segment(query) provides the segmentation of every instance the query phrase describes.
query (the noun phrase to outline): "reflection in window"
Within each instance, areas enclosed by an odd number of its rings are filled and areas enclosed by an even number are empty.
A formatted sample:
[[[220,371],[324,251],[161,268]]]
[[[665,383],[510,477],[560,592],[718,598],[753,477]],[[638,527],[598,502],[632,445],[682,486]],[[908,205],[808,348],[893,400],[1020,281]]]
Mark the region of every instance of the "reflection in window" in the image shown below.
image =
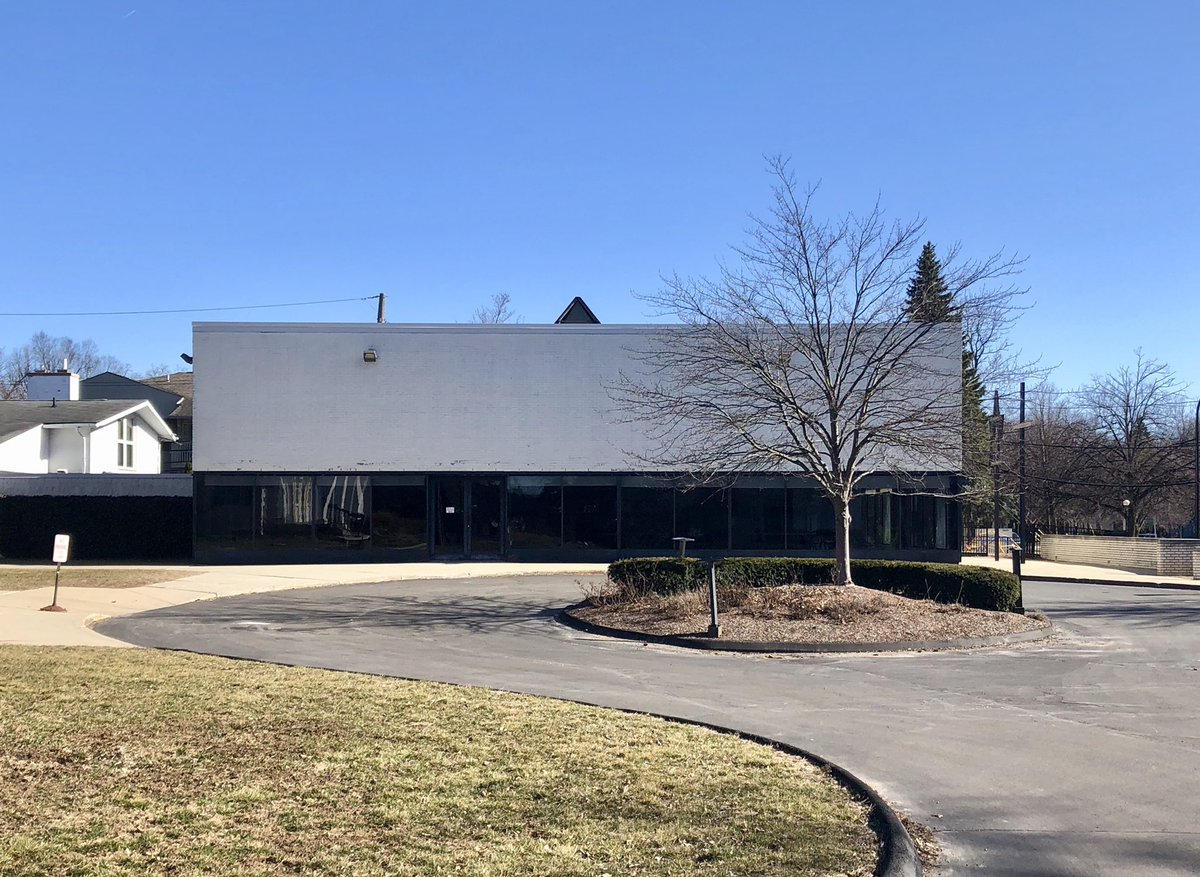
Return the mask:
[[[787,492],[788,501],[787,518],[787,550],[832,550],[834,546],[834,518],[832,504],[820,489],[806,487],[788,487]]]
[[[568,482],[563,489],[563,521],[564,547],[583,549],[608,548],[614,550],[617,546],[617,488],[615,483],[609,486],[572,484]]]
[[[508,524],[509,546],[513,549],[558,549],[562,543],[562,489],[557,478],[515,476],[508,478]]]
[[[231,476],[205,475],[197,479],[196,526],[197,548],[209,550],[249,549],[254,529],[254,476],[235,475]]]
[[[851,504],[851,547],[870,548],[894,548],[899,546],[899,497],[879,490],[854,497]]]
[[[949,504],[945,498],[926,495],[908,494],[898,497],[902,513],[902,525],[901,529],[902,547],[913,549],[945,549],[949,547]]]
[[[503,497],[503,487],[500,479],[474,479],[471,483],[470,551],[472,555],[500,555],[502,548],[501,508]]]
[[[257,489],[258,523],[255,548],[268,549],[302,547],[311,547],[313,534],[313,479],[308,476],[259,476]]]
[[[396,549],[423,554],[427,546],[427,512],[425,479],[420,476],[373,476],[372,481],[371,500],[372,548]]]
[[[332,548],[367,547],[371,538],[370,501],[370,486],[368,476],[360,475],[321,476],[316,479],[316,489],[318,508],[316,526],[316,538],[319,546]]]
[[[669,555],[673,549],[672,539],[674,535],[673,492],[669,485],[657,483],[644,485],[626,486],[621,487],[621,544],[623,549],[640,550],[657,550]]]
[[[733,531],[732,536],[732,548],[738,550],[767,550],[784,548],[785,492],[782,487],[737,487],[731,490]]]
[[[729,523],[727,503],[727,492],[724,488],[696,487],[688,490],[677,490],[675,499],[676,531],[674,535],[689,537],[696,540],[688,545],[689,549],[728,549]]]

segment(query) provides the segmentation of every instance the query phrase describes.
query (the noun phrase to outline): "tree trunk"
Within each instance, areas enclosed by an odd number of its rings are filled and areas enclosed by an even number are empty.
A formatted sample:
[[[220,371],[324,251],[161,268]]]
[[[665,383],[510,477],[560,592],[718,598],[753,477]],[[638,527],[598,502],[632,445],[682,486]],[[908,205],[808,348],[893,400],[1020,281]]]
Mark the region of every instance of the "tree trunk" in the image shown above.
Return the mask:
[[[832,501],[835,521],[835,570],[834,585],[848,585],[853,584],[850,566],[850,530],[851,518],[849,502],[842,499],[837,498]]]

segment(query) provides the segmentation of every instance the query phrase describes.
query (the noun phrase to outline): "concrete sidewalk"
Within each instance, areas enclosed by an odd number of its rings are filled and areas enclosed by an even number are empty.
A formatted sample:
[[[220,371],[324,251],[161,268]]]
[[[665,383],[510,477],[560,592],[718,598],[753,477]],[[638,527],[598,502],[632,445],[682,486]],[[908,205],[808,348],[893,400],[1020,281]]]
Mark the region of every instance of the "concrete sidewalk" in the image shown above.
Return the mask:
[[[406,563],[402,564],[335,564],[201,567],[197,566],[136,567],[178,570],[186,578],[149,585],[126,588],[97,588],[61,587],[58,602],[67,612],[40,612],[40,608],[52,603],[53,586],[21,591],[0,591],[0,642],[33,645],[82,645],[124,647],[128,645],[95,632],[90,625],[105,618],[220,597],[340,584],[544,574],[587,575],[605,572],[607,564]],[[53,581],[53,567],[47,567],[48,580]]]
[[[55,614],[38,610],[52,601],[52,587],[0,593],[0,644],[126,646],[91,629],[91,625],[100,619],[220,597],[331,585],[398,581],[547,574],[570,575],[604,574],[607,564],[429,563],[394,564],[330,564],[230,566],[140,566],[136,568],[178,569],[181,579],[150,585],[126,588],[60,588],[59,603],[69,611]],[[1022,568],[1026,578],[1068,582],[1083,581],[1144,586],[1167,585],[1200,589],[1200,583],[1190,578],[1161,576],[1120,569],[1030,560]],[[1004,558],[997,562],[988,557],[965,557],[962,563],[1011,570],[1011,559]],[[52,581],[52,567],[46,566],[48,581]]]
[[[1200,581],[1189,577],[1165,576],[1146,571],[1029,559],[1022,563],[1022,578],[1064,582],[1094,582],[1100,584],[1121,584],[1146,587],[1166,585],[1200,590]],[[1004,556],[997,562],[990,557],[968,556],[962,559],[962,564],[988,567],[1012,571],[1012,559]]]

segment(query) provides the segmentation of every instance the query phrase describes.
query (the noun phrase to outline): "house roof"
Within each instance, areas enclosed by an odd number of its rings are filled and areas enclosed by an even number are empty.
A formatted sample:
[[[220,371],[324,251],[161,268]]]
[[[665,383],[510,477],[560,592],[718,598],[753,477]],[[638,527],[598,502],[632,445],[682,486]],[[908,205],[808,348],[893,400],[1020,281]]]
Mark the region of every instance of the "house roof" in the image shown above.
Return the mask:
[[[192,417],[193,379],[193,371],[182,371],[162,376],[152,377],[143,379],[140,383],[168,392],[176,394],[181,398],[175,410],[168,416],[175,417]]]
[[[572,323],[581,323],[600,324],[599,320],[580,296],[576,296],[557,319],[555,324]]]
[[[162,418],[192,417],[193,372],[184,371],[137,380],[112,372],[104,372],[83,380],[80,385],[81,396],[86,399],[148,399]]]
[[[175,436],[147,400],[99,400],[77,401],[25,401],[3,400],[0,404],[0,442],[40,426],[88,425],[98,427],[134,413],[140,415],[162,440],[172,440]]]

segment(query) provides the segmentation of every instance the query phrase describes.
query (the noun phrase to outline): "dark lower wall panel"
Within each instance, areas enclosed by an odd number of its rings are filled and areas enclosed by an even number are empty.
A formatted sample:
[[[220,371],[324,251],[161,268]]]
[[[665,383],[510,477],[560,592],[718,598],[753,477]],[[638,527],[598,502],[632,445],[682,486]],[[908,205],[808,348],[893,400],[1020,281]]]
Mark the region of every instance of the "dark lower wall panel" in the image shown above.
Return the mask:
[[[83,496],[0,496],[0,556],[9,559],[50,561],[55,533],[66,533],[72,536],[70,558],[74,562],[122,560],[190,560],[192,555],[192,530],[193,508],[191,497]]]

